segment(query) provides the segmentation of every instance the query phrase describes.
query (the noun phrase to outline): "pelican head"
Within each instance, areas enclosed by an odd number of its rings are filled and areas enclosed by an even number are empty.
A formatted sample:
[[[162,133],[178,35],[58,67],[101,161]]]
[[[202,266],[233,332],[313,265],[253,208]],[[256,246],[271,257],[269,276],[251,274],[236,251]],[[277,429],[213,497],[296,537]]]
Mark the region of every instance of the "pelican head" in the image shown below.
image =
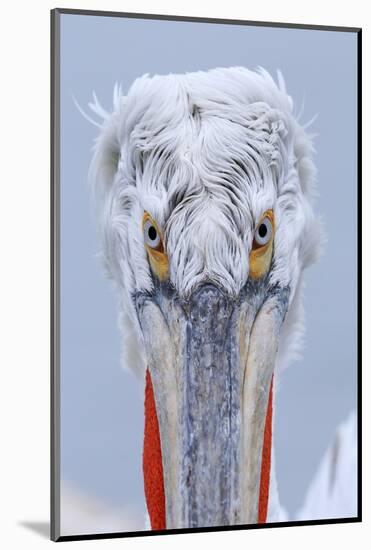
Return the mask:
[[[118,290],[125,363],[147,377],[144,457],[146,498],[153,528],[177,528],[256,523],[266,521],[269,495],[272,418],[272,391],[274,375],[296,346],[301,325],[301,280],[303,269],[315,259],[321,240],[320,226],[313,212],[311,199],[315,184],[311,139],[294,115],[292,103],[280,74],[277,85],[266,71],[229,68],[180,75],[144,76],[136,80],[125,97],[116,87],[113,113],[106,113],[96,102],[92,108],[104,118],[92,164],[92,175],[98,184],[102,197],[101,222],[104,260]]]

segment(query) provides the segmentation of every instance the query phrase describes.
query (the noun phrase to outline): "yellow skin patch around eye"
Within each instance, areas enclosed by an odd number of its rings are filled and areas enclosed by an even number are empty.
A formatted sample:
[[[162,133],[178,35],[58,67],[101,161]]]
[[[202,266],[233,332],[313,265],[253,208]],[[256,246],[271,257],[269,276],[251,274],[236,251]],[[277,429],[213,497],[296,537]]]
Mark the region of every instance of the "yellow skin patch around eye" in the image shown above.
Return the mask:
[[[268,210],[261,217],[257,226],[266,218],[268,218],[272,225],[272,234],[269,242],[262,246],[255,242],[255,238],[250,254],[249,265],[250,265],[249,274],[252,279],[257,279],[263,276],[268,270],[270,266],[272,257],[275,228],[274,221],[274,215],[272,210]]]
[[[162,235],[160,229],[155,221],[148,212],[145,212],[143,216],[142,225],[143,230],[145,225],[148,220],[149,220],[153,226],[154,226],[160,237],[160,242],[156,248],[154,248],[145,243],[145,247],[147,251],[150,264],[152,270],[155,275],[162,281],[168,278],[168,272],[169,268],[168,259],[167,255],[164,250]]]

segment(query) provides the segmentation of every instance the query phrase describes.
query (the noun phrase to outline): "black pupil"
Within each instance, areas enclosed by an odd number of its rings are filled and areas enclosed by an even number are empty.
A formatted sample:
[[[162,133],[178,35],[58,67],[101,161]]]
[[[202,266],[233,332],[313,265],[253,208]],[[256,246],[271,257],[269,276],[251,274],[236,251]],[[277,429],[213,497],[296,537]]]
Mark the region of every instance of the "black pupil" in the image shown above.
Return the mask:
[[[154,226],[150,226],[148,230],[148,236],[150,240],[156,240],[157,236],[157,232],[155,227]]]
[[[258,233],[261,238],[264,238],[267,234],[268,230],[266,225],[267,224],[263,223],[259,226]]]

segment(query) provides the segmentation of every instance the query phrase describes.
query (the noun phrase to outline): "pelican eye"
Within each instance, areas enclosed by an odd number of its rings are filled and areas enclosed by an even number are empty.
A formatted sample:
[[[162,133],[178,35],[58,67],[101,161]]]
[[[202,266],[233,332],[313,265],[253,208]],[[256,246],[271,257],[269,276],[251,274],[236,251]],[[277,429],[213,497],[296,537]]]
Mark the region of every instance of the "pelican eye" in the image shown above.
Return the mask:
[[[159,280],[165,280],[168,276],[168,270],[169,268],[167,255],[164,249],[163,241],[161,231],[156,222],[147,211],[143,216],[142,225],[144,245],[147,251],[149,263],[153,273]]]
[[[271,221],[267,215],[259,224],[255,231],[254,238],[254,242],[253,246],[259,247],[267,245],[272,237],[273,229]]]
[[[160,234],[158,230],[154,224],[151,219],[147,219],[144,223],[143,227],[144,239],[146,245],[154,249],[158,249],[161,244],[161,238]]]
[[[249,266],[249,274],[252,279],[258,279],[267,273],[270,267],[273,253],[273,244],[275,227],[274,222],[274,215],[272,210],[267,210],[262,216],[255,229],[251,252],[250,251]]]

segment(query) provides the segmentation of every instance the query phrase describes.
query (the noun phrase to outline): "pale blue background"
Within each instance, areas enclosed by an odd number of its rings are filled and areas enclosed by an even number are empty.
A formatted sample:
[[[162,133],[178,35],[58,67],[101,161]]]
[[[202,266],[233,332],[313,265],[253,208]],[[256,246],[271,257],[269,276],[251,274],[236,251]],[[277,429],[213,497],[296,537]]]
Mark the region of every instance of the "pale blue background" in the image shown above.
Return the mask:
[[[277,471],[282,502],[292,514],[302,502],[306,488],[336,427],[356,404],[356,35],[352,33],[142,20],[70,15],[62,15],[61,28],[61,405],[61,476],[89,494],[98,496],[114,506],[129,505],[140,514],[144,506],[141,470],[141,449],[143,434],[143,397],[135,378],[120,368],[120,345],[116,319],[116,300],[109,282],[105,279],[95,256],[98,248],[93,211],[91,207],[87,177],[92,145],[98,130],[82,117],[73,103],[72,95],[85,109],[94,89],[104,106],[111,108],[114,82],[120,81],[125,92],[133,80],[144,73],[181,72],[238,65],[254,68],[262,66],[274,74],[277,68],[281,70],[298,109],[305,98],[304,122],[319,114],[311,130],[316,133],[316,161],[319,171],[319,197],[316,205],[326,224],[328,241],[324,257],[308,271],[305,304],[307,320],[306,342],[302,360],[289,368],[283,376],[278,402],[276,431]]]

